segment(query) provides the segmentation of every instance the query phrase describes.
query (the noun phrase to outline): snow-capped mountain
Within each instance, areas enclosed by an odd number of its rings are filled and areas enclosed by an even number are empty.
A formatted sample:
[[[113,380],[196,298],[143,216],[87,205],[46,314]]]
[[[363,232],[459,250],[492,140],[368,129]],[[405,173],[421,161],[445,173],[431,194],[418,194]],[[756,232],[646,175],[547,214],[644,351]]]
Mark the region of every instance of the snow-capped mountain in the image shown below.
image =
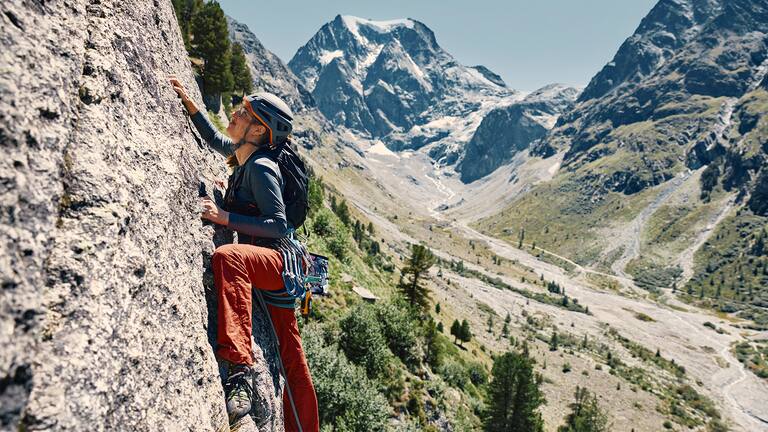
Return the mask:
[[[364,137],[381,139],[390,149],[420,148],[430,144],[429,152],[434,159],[449,164],[458,160],[462,150],[487,112],[494,108],[510,104],[522,98],[522,94],[508,88],[499,76],[482,66],[468,67],[460,64],[438,45],[434,34],[424,23],[411,19],[379,21],[340,15],[320,29],[295,55],[288,64],[312,95],[322,113],[335,124],[344,126]]]

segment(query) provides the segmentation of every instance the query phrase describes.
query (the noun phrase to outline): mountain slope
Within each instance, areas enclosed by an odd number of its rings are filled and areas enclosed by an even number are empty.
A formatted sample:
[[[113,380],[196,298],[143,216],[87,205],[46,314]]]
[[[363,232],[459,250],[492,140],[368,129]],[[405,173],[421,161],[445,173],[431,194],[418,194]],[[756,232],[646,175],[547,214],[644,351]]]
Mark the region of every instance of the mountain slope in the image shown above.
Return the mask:
[[[579,91],[574,88],[556,84],[551,84],[529,94],[521,101],[505,107],[492,110],[485,116],[465,149],[465,154],[457,169],[461,174],[461,181],[471,182],[489,174],[499,167],[509,162],[515,154],[528,148],[534,141],[544,137],[553,126],[561,113],[572,108]]]
[[[514,241],[523,234],[539,246],[622,277],[626,274],[641,286],[653,290],[682,287],[691,300],[730,311],[739,310],[765,325],[765,312],[760,312],[768,282],[763,273],[766,257],[751,246],[760,236],[761,224],[766,224],[765,185],[768,162],[768,149],[765,145],[766,109],[765,77],[768,70],[768,1],[733,1],[663,0],[657,4],[608,65],[596,75],[572,109],[561,116],[552,132],[534,145],[533,153],[544,157],[563,156],[562,166],[553,180],[538,186],[499,214],[480,223],[480,227]],[[742,241],[732,238],[736,229]]]
[[[575,108],[560,119],[554,132],[538,149],[538,154],[547,155],[559,149],[566,150],[563,165],[583,178],[592,180],[596,187],[630,194],[668,180],[685,167],[695,169],[712,161],[723,150],[714,146],[729,122],[735,98],[740,97],[764,77],[763,63],[766,58],[767,2],[733,1],[663,0],[656,5],[631,38],[621,46],[613,61],[595,76],[580,98]]]
[[[266,91],[279,95],[293,108],[294,112],[301,111],[315,105],[313,98],[291,71],[276,55],[267,49],[263,45],[247,26],[237,21],[231,17],[227,16],[230,40],[241,45],[251,68],[254,81],[254,88],[260,91]]]

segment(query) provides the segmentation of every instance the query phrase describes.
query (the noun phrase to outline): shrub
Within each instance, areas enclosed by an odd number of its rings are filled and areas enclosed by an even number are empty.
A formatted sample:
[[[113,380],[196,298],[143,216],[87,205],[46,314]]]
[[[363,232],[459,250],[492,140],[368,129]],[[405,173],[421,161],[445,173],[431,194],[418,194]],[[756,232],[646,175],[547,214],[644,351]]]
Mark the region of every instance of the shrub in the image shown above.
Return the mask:
[[[467,365],[467,369],[470,381],[476,386],[484,385],[488,379],[488,374],[485,368],[482,364],[473,362]]]
[[[336,346],[326,346],[318,326],[307,326],[302,334],[307,361],[312,372],[313,382],[317,396],[321,424],[335,426],[337,430],[359,431],[368,430],[386,430],[386,423],[390,410],[386,400],[376,389],[376,385],[367,378],[365,370],[349,362]]]
[[[319,179],[314,177],[310,177],[308,184],[308,194],[309,214],[312,215],[316,214],[323,206],[324,196],[322,181]]]
[[[446,359],[443,364],[439,369],[438,372],[449,385],[463,390],[466,388],[470,381],[466,368],[458,361],[451,359],[450,360]]]
[[[370,378],[376,378],[382,375],[391,359],[391,353],[387,347],[380,323],[370,306],[362,304],[353,308],[341,319],[340,324],[341,333],[339,339],[339,345],[350,361],[365,368]]]
[[[411,368],[417,367],[420,363],[422,355],[422,351],[418,344],[417,339],[418,329],[412,315],[404,304],[397,302],[388,302],[377,305],[375,309],[377,317],[389,348],[396,356],[402,360],[405,365]]]
[[[325,209],[320,209],[313,218],[312,223],[312,231],[316,234],[322,237],[326,237],[332,235],[334,230],[332,216],[330,212]]]
[[[341,227],[337,227],[337,228],[327,243],[329,251],[337,258],[342,261],[346,261],[347,257],[348,257],[350,244],[349,242],[347,233],[345,228]]]

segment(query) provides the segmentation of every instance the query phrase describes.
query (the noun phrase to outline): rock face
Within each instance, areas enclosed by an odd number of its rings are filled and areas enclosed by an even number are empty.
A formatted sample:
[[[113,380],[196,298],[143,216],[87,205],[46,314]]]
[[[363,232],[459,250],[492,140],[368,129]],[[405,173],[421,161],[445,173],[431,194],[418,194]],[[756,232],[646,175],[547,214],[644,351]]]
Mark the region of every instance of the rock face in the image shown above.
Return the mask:
[[[730,146],[737,146],[740,140],[731,134],[738,109],[765,78],[768,55],[768,2],[743,0],[661,0],[643,20],[633,36],[623,43],[614,59],[595,76],[580,97],[576,106],[560,117],[554,131],[534,149],[538,154],[548,155],[559,149],[566,149],[563,167],[610,190],[633,193],[668,180],[682,170],[709,164],[722,157]]]
[[[0,315],[0,430],[129,430],[133,431],[182,430],[206,431],[227,429],[222,388],[213,349],[215,342],[215,299],[205,265],[213,250],[213,228],[202,226],[198,214],[199,184],[225,175],[223,160],[195,140],[178,100],[168,85],[166,75],[176,74],[202,106],[170,3],[154,1],[85,1],[32,3],[12,0],[3,3],[0,19],[2,69],[0,73],[0,142],[5,156],[0,160],[0,237],[2,241]],[[254,329],[260,371],[256,385],[258,395],[254,417],[261,430],[282,430],[281,395],[268,331],[256,307]]]
[[[349,16],[336,16],[334,20],[324,25],[290,60],[289,66],[312,94],[320,110],[330,122],[349,128],[365,137],[382,139],[391,149],[418,148],[431,144],[430,154],[437,160],[449,163],[457,161],[462,149],[486,113],[493,108],[508,104],[521,97],[507,87],[499,76],[482,66],[468,67],[458,64],[454,58],[439,46],[433,32],[423,23],[410,19],[375,21]]]
[[[457,169],[461,174],[461,181],[470,182],[489,174],[499,167],[509,162],[515,154],[528,148],[534,141],[543,137],[554,125],[559,115],[572,107],[579,93],[578,89],[557,84],[551,84],[532,93],[521,101],[505,107],[495,109],[486,115],[466,147],[464,156]]]

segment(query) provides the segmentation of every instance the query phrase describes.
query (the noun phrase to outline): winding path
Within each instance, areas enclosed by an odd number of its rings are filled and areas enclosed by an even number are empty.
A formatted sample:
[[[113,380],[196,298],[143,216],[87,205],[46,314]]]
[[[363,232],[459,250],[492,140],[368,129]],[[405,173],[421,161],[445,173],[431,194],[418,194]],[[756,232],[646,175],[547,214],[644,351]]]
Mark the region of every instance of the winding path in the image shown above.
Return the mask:
[[[729,335],[720,335],[703,326],[704,322],[717,319],[709,313],[687,305],[683,305],[685,312],[665,304],[650,301],[644,298],[644,291],[636,287],[631,277],[624,272],[624,266],[640,252],[640,235],[652,215],[677,191],[691,178],[692,172],[688,171],[674,178],[632,222],[633,236],[627,236],[631,241],[619,261],[617,275],[600,272],[580,265],[564,256],[539,248],[540,251],[570,264],[578,273],[589,273],[611,278],[641,296],[632,298],[613,293],[598,291],[566,274],[562,268],[542,261],[525,251],[516,248],[506,242],[483,234],[470,227],[463,221],[449,222],[453,227],[462,232],[464,237],[484,241],[496,255],[515,260],[552,280],[556,280],[583,304],[588,305],[597,320],[610,323],[628,336],[650,346],[660,347],[666,352],[674,353],[674,358],[681,364],[715,396],[721,408],[734,423],[735,429],[747,432],[768,431],[768,408],[764,402],[768,399],[768,384],[750,372],[736,359],[730,349],[732,342],[743,339],[738,330],[729,326]],[[634,320],[630,311],[640,311],[654,317],[662,330],[656,333],[634,325]],[[714,227],[728,212],[732,203],[730,199],[727,205],[708,225],[708,230],[700,235],[691,249],[695,251],[706,239]],[[727,364],[728,368],[722,368],[715,357],[690,348],[694,344],[711,346]],[[456,195],[441,183],[439,170],[431,179],[435,182],[442,197]],[[436,206],[429,212],[445,222],[437,210],[442,200],[438,199]],[[680,302],[665,295],[665,300],[674,304]],[[441,250],[441,255],[450,254]],[[616,265],[611,269],[617,271]]]

